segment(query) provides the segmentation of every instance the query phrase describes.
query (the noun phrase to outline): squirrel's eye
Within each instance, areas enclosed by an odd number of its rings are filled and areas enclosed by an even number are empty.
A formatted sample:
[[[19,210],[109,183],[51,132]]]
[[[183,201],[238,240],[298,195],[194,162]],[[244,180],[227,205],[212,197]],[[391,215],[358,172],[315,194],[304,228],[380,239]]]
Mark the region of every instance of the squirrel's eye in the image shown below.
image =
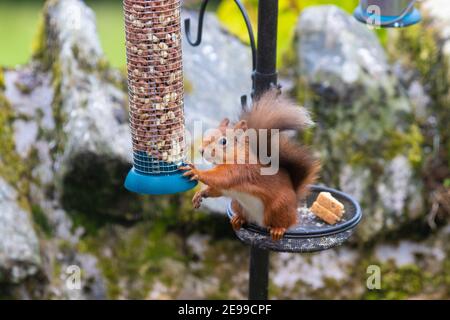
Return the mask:
[[[227,139],[226,138],[223,138],[219,139],[218,143],[221,145],[226,145],[227,143]]]

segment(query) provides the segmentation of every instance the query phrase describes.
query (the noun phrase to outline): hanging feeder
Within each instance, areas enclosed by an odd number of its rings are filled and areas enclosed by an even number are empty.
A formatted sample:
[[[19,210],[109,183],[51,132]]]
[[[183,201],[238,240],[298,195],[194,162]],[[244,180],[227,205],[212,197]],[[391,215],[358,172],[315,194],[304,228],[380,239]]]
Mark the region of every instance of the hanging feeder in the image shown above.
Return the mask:
[[[184,163],[186,156],[186,147],[183,102],[183,75],[181,37],[181,0],[123,0],[125,22],[126,44],[129,99],[129,113],[133,150],[133,167],[126,178],[125,187],[130,191],[142,194],[169,194],[185,191],[194,187],[196,183],[183,177],[179,167]]]
[[[354,13],[355,18],[360,21],[367,24],[388,28],[389,27],[404,27],[416,24],[421,21],[421,16],[419,11],[414,6],[417,0],[361,0],[359,5],[356,9]]]

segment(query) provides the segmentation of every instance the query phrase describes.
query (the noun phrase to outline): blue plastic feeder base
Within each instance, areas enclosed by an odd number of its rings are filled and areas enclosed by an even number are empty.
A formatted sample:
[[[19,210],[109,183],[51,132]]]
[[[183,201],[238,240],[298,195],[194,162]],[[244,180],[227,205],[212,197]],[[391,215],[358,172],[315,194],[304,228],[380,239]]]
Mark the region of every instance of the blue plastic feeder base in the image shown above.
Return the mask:
[[[361,22],[366,23],[369,21],[373,23],[380,22],[382,27],[387,28],[393,28],[404,27],[416,24],[421,21],[421,15],[419,11],[415,8],[409,13],[399,21],[392,23],[388,22],[393,21],[398,17],[392,16],[381,16],[369,15],[363,12],[363,10],[360,5],[354,12],[354,17]]]
[[[192,189],[197,185],[197,181],[191,181],[187,178],[183,176],[183,172],[181,171],[172,172],[167,174],[157,174],[153,175],[140,173],[133,167],[128,174],[125,183],[125,188],[130,191],[140,194],[149,195],[157,195],[172,194],[186,191]]]

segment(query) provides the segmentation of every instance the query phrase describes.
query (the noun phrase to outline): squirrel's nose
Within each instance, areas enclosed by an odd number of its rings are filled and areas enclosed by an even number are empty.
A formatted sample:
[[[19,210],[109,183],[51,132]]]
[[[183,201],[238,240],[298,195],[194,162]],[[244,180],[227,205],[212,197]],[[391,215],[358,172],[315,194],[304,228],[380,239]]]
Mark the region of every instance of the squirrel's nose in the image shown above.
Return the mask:
[[[204,154],[204,149],[203,148],[199,148],[199,151],[202,157]]]

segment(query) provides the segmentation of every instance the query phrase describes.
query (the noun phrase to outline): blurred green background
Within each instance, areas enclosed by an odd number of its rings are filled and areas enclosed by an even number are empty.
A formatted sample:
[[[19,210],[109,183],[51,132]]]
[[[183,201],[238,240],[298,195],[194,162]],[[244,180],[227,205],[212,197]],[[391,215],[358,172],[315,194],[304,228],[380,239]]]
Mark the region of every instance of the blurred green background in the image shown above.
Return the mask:
[[[1,42],[0,59],[0,65],[12,66],[25,63],[29,60],[32,50],[32,40],[37,31],[38,23],[44,0],[0,0],[0,38]],[[112,65],[122,67],[125,63],[124,37],[122,11],[122,0],[87,0],[86,3],[93,8],[96,14],[101,41],[105,52]]]
[[[0,65],[11,66],[25,63],[29,60],[32,50],[32,41],[37,29],[39,16],[44,0],[0,0],[0,38],[1,42],[0,59]],[[125,65],[125,58],[122,7],[122,0],[86,0],[85,2],[93,8],[96,14],[101,41],[107,57],[113,66],[121,68]],[[306,7],[319,4],[337,4],[350,13],[357,6],[358,0],[341,1],[335,0],[280,0],[279,47],[279,63],[283,65],[290,42],[293,35],[293,31],[299,12]],[[211,2],[210,8],[217,11],[218,16],[229,31],[239,36],[243,41],[247,41],[247,34],[241,17],[232,0],[216,0]],[[256,7],[258,0],[243,0],[255,25],[256,25],[257,12]],[[191,7],[198,6],[199,0],[184,1]]]

